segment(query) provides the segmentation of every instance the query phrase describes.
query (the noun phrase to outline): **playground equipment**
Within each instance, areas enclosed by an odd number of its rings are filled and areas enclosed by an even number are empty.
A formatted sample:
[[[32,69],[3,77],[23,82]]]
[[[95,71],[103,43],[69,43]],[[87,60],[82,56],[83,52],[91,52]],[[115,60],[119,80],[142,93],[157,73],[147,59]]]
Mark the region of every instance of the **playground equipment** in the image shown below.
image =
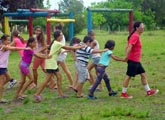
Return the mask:
[[[8,34],[10,33],[9,30],[10,32],[9,27],[9,18],[7,17],[29,17],[29,26],[28,24],[29,30],[29,36],[31,37],[33,34],[33,17],[47,17],[45,18],[50,19],[52,15],[53,16],[57,16],[57,14],[60,14],[60,11],[56,10],[50,10],[40,9],[36,9],[30,8],[32,9],[17,9],[17,12],[6,13],[2,14],[4,15],[4,19],[5,33]],[[47,43],[50,44],[51,34],[50,34],[51,32],[50,21],[47,21],[46,24],[46,29],[47,39]],[[72,22],[69,25],[69,39],[72,39],[73,37],[73,21],[75,20],[69,22]],[[64,15],[69,15],[69,18],[72,19],[73,17],[73,13],[68,13],[70,14],[66,14]],[[61,18],[61,21],[60,20],[60,18],[58,22],[62,22],[63,21],[68,21],[66,20],[62,20]]]
[[[89,26],[87,28],[89,32],[92,28],[92,12],[129,12],[129,32],[133,31],[132,30],[133,20],[133,9],[114,9],[100,8],[87,8],[88,16],[87,25]]]

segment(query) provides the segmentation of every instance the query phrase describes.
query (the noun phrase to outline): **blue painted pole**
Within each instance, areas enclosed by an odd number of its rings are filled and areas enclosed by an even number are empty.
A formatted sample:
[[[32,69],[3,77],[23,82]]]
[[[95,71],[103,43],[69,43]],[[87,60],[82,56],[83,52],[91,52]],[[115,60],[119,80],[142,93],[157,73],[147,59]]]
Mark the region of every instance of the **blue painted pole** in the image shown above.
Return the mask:
[[[74,26],[73,22],[70,22],[69,25],[69,39],[71,42],[72,37],[73,39],[74,33]],[[72,12],[69,13],[69,18],[72,19],[73,19],[74,16]]]
[[[88,15],[87,20],[87,26],[88,24],[87,29],[88,29],[87,32],[91,31],[92,29],[92,11],[88,9],[87,8],[88,13],[86,14]]]
[[[28,16],[37,17],[44,17],[48,15],[48,12],[15,12],[11,13],[4,13],[3,16],[9,16],[14,17],[25,16],[30,17]]]

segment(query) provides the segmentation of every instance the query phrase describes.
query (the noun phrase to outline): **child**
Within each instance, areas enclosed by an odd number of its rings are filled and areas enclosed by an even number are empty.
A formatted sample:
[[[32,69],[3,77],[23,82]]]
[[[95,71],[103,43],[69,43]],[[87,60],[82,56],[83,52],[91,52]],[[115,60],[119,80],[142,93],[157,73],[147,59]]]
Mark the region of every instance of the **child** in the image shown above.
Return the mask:
[[[41,27],[40,26],[36,26],[34,30],[35,34],[36,41],[37,41],[35,49],[35,52],[41,53],[40,52],[45,54],[45,50],[47,49],[46,42],[44,37],[44,33]],[[37,71],[39,66],[41,67],[43,72],[45,73],[45,59],[43,58],[35,57],[33,63],[33,73],[34,81],[31,85],[30,87],[31,89],[35,87],[37,87],[38,76],[38,72]]]
[[[106,85],[106,87],[108,91],[109,96],[114,96],[118,93],[114,91],[113,91],[110,85],[110,78],[109,80],[108,76],[106,72],[106,69],[108,66],[111,58],[118,61],[124,61],[124,59],[120,58],[117,56],[113,55],[112,49],[113,50],[115,46],[115,42],[112,40],[108,40],[105,45],[105,48],[110,49],[107,51],[102,53],[100,60],[97,66],[97,70],[98,74],[97,78],[95,82],[90,90],[88,97],[90,99],[96,99],[96,96],[95,98],[94,93],[96,89],[100,83],[103,78]]]
[[[140,74],[141,78],[141,81],[144,86],[145,90],[146,90],[147,96],[150,96],[158,93],[160,91],[156,89],[150,89],[150,87],[149,87],[146,75],[146,73],[140,61],[142,53],[142,44],[140,39],[140,35],[144,32],[144,26],[142,22],[135,22],[133,27],[133,31],[128,37],[128,43],[126,49],[126,58],[128,59],[127,64],[128,64],[126,76],[123,82],[123,86],[121,96],[121,98],[125,98],[130,99],[128,98],[133,98],[133,96],[129,96],[127,93],[127,88],[129,83],[129,79],[130,81],[131,77],[135,77],[135,75]]]
[[[96,67],[99,61],[101,56],[100,57],[100,53],[95,53],[97,54],[93,54],[91,55],[92,61],[93,62],[89,64],[87,68],[88,68],[89,73],[90,77],[90,83],[91,85],[89,89],[91,89],[91,88],[94,83],[94,78],[92,74],[92,69],[95,68],[95,72],[97,76],[97,72]],[[91,42],[91,46],[92,48],[98,50],[96,49],[100,49],[99,42],[95,39],[95,35],[94,30],[93,32],[92,30],[88,32],[88,35],[92,37],[92,39],[94,39],[92,43]],[[99,91],[103,90],[103,87],[101,83],[100,84],[98,89],[97,87],[97,91]]]
[[[57,31],[54,32],[54,39],[56,40],[53,40],[49,48],[50,50],[50,52],[48,56],[52,58],[48,59],[46,59],[46,77],[44,81],[40,86],[35,94],[34,93],[35,102],[39,102],[41,101],[41,97],[40,95],[42,91],[45,87],[50,81],[54,75],[56,75],[57,81],[57,87],[58,93],[61,98],[62,98],[66,97],[63,95],[62,88],[62,80],[61,73],[59,71],[57,63],[57,59],[58,55],[61,51],[62,47],[64,49],[70,50],[74,50],[79,49],[85,47],[83,46],[75,46],[77,47],[71,46],[64,46],[61,42],[61,41],[63,37],[63,36],[62,32],[57,30]]]
[[[69,70],[65,61],[66,60],[67,54],[68,53],[64,52],[66,50],[61,49],[61,53],[59,55],[57,59],[58,63],[58,65],[60,65],[67,76],[68,80],[69,79],[70,84],[67,86],[71,88],[73,87],[73,80],[70,70]],[[62,32],[63,26],[63,24],[61,23],[55,27],[55,30],[58,30]],[[63,38],[61,42],[64,46],[66,43],[65,36],[63,34]]]
[[[78,92],[77,93],[77,98],[79,98],[83,97],[82,90],[83,86],[85,82],[85,81],[90,79],[87,67],[88,62],[89,58],[89,55],[95,53],[100,53],[106,51],[107,51],[107,49],[101,50],[95,50],[90,47],[90,45],[93,40],[90,36],[85,36],[83,42],[86,46],[84,48],[77,50],[76,51],[76,66],[78,73],[78,77],[79,81],[78,85],[74,88],[73,87],[74,91]]]
[[[13,40],[11,44],[10,43],[11,46],[20,47],[24,47],[25,49],[26,45],[26,41],[20,36],[20,32],[18,30],[14,30],[12,34],[12,40]],[[8,88],[12,88],[17,82],[14,78],[12,81],[10,81],[7,87]],[[18,51],[22,59],[23,54],[23,50],[20,50]]]
[[[71,45],[74,46],[78,46],[80,44],[81,40],[79,38],[75,37],[73,37],[71,41]],[[76,69],[75,73],[75,77],[76,77],[73,83],[73,88],[75,88],[77,84],[78,80],[78,71]],[[75,62],[76,60],[75,51],[76,53],[75,49],[74,51],[71,51],[72,55],[74,59]]]
[[[33,79],[31,74],[30,71],[29,67],[31,63],[33,55],[37,57],[47,58],[47,56],[39,53],[34,53],[34,49],[36,46],[36,42],[35,38],[32,37],[28,39],[26,48],[30,49],[28,50],[24,50],[22,59],[20,63],[20,68],[21,76],[22,78],[20,83],[16,91],[16,93],[15,98],[18,99],[25,99],[23,98],[27,96],[24,93],[28,86],[32,83],[33,83]],[[30,78],[29,79],[29,80],[26,84],[26,77]]]
[[[10,52],[16,50],[24,50],[28,48],[11,47],[9,44],[10,44],[10,36],[8,35],[3,35],[1,38],[2,44],[0,46],[0,101],[1,103],[5,103],[8,101],[2,98],[3,92],[3,87],[9,80],[10,76],[7,69],[8,64],[8,60]],[[5,80],[7,81],[4,81],[4,79],[5,77],[6,78]]]
[[[12,40],[13,40],[11,44],[12,45],[16,47],[26,47],[26,41],[20,36],[20,32],[18,30],[14,30],[12,34]],[[23,55],[23,50],[19,50],[21,51],[18,51],[22,59]]]

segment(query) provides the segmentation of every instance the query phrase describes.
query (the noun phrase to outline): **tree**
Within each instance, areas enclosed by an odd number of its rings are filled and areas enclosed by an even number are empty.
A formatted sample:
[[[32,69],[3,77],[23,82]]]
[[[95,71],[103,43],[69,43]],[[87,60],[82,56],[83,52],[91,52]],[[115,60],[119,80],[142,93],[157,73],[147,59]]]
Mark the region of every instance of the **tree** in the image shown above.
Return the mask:
[[[74,19],[77,21],[74,23],[74,33],[75,35],[82,31],[83,30],[85,25],[86,25],[85,23],[85,19],[83,14],[84,8],[82,0],[62,0],[59,4],[59,10],[63,12],[64,13],[74,12],[73,13],[74,15]],[[67,39],[68,37],[68,27],[69,26],[65,25],[63,31],[66,37]]]

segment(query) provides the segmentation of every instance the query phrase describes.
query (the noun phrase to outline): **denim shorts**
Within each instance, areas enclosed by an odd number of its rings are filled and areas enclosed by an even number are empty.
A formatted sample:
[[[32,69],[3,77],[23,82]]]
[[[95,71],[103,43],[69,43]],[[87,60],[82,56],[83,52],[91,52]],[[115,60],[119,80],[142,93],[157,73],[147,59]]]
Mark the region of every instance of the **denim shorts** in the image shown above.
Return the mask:
[[[63,53],[65,54],[59,54],[58,58],[57,56],[57,61],[64,62],[65,62],[67,55],[68,54]]]
[[[100,61],[100,57],[95,57],[97,58],[92,58],[92,63],[95,63],[93,64],[98,65],[99,61]]]
[[[2,75],[6,73],[7,73],[8,69],[7,71],[7,68],[0,68],[0,75]]]
[[[131,77],[135,77],[135,75],[145,73],[145,71],[143,67],[140,62],[136,62],[129,60],[128,59],[127,65],[128,63],[127,69],[127,73],[126,74]]]
[[[79,61],[76,61],[75,65],[78,72],[78,78],[80,83],[84,83],[85,81],[90,79],[89,73],[87,68],[86,64],[83,63]]]

